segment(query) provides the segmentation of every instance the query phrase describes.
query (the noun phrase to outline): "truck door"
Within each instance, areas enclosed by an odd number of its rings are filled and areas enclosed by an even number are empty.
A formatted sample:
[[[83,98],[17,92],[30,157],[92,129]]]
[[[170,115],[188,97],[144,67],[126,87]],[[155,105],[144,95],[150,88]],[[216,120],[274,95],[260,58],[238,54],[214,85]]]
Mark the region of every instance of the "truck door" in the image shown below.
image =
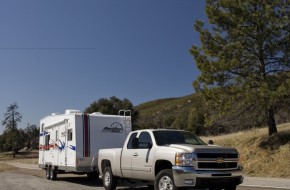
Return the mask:
[[[151,151],[152,145],[152,140],[150,134],[147,132],[141,132],[138,139],[138,147],[137,149],[133,149],[132,162],[132,174],[134,178],[139,179],[146,179],[150,180],[152,177],[153,168],[152,170],[153,163],[153,152]]]
[[[133,133],[132,133],[128,142],[126,146],[123,147],[123,150],[121,156],[121,168],[123,176],[127,178],[132,178],[132,156],[135,150],[133,144],[133,139],[136,139],[137,133],[137,132]]]

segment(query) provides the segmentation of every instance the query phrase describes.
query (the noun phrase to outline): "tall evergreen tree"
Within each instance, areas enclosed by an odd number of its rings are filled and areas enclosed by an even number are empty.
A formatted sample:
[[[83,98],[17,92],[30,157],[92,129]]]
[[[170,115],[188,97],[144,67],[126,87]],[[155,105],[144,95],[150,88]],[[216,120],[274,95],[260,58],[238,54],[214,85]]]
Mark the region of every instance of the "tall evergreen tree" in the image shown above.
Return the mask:
[[[204,22],[196,21],[195,26],[195,30],[200,34],[201,46],[194,45],[191,50],[193,56],[198,67],[202,73],[194,83],[195,89],[202,92],[207,102],[215,111],[218,110],[220,117],[230,111],[236,101],[243,101],[244,106],[240,111],[241,115],[248,109],[258,111],[264,122],[268,127],[268,134],[271,135],[277,132],[277,129],[274,115],[285,99],[289,98],[290,80],[290,22],[289,18],[290,12],[290,2],[285,0],[206,0],[206,11],[209,21],[209,25],[204,26]]]
[[[18,150],[17,151],[20,141],[18,128],[17,130],[17,123],[20,123],[22,118],[22,115],[18,111],[18,107],[17,103],[14,103],[7,107],[7,110],[5,114],[4,112],[4,120],[2,121],[2,125],[5,126],[6,140],[6,144],[7,144],[12,147],[11,148],[13,153],[13,157],[15,157],[15,154]]]
[[[17,123],[21,122],[22,116],[18,111],[18,107],[17,103],[14,103],[7,107],[7,110],[5,114],[4,112],[4,120],[2,121],[2,125],[5,126],[6,130],[8,130],[9,131],[17,128]]]

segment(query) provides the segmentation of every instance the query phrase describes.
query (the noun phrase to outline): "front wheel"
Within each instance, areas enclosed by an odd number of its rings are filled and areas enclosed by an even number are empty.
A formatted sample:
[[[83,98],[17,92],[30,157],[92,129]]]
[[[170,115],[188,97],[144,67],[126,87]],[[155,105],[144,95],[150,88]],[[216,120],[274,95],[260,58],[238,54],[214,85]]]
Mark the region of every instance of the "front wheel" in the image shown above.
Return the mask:
[[[106,167],[104,170],[103,175],[104,173],[103,180],[103,187],[107,190],[115,190],[117,185],[117,179],[113,174],[111,168],[112,167]]]
[[[175,186],[173,178],[172,170],[170,169],[167,169],[160,171],[156,177],[154,185],[154,189],[157,190],[175,190],[179,189]]]

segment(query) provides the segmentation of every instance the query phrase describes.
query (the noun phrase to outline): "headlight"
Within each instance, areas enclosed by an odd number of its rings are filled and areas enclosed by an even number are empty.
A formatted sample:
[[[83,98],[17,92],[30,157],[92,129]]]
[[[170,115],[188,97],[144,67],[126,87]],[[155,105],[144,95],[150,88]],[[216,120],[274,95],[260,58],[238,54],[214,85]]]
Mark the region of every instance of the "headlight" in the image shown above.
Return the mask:
[[[176,153],[175,161],[177,166],[193,166],[193,162],[195,159],[192,153]]]

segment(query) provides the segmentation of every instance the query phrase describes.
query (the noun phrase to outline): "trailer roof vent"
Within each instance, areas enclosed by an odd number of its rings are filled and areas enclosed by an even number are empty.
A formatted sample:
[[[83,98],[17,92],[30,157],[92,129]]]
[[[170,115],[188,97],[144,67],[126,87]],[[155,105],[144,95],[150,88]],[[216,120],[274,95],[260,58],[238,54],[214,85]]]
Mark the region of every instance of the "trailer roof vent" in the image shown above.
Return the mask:
[[[102,113],[100,112],[94,112],[91,114],[96,115],[102,115]]]
[[[65,110],[65,114],[71,114],[80,113],[80,111],[78,110]]]

